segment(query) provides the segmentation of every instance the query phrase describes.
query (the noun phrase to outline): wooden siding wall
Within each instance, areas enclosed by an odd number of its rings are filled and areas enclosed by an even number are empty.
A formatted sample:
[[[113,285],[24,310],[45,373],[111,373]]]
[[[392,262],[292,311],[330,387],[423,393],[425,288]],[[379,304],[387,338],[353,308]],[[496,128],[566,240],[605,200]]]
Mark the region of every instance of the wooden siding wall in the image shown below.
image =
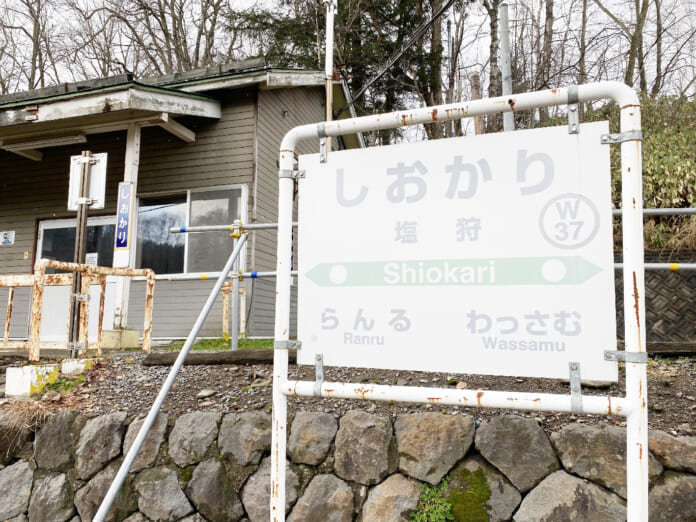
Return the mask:
[[[125,137],[125,132],[114,132],[105,134],[89,136],[88,144],[43,149],[44,159],[39,163],[0,149],[0,231],[15,231],[15,243],[11,246],[0,246],[0,274],[28,274],[33,272],[39,221],[45,219],[75,218],[76,213],[67,210],[67,199],[69,180],[69,159],[71,155],[80,155],[82,150],[90,150],[95,153],[108,152],[106,198],[106,209],[90,211],[90,216],[114,215],[118,181],[122,178]],[[26,288],[15,291],[10,336],[22,338],[27,336],[31,306],[31,290]],[[7,289],[0,289],[0,324],[4,330]]]
[[[293,89],[263,90],[259,92],[257,131],[258,139],[257,162],[258,197],[256,215],[251,217],[257,222],[277,222],[278,169],[277,165],[280,143],[285,134],[296,126],[325,120],[324,93],[322,88],[295,88]],[[248,291],[247,303],[250,308],[247,326],[248,336],[272,337],[274,332],[275,279],[258,279],[253,281],[253,292]],[[254,240],[254,270],[276,270],[276,232],[265,231],[256,233]],[[315,153],[319,151],[319,140],[308,140],[299,144],[298,153]],[[294,311],[296,307],[296,296],[293,290],[293,311],[291,335],[296,335],[295,328]]]
[[[143,129],[138,189],[139,195],[145,195],[205,187],[238,184],[246,184],[251,199],[254,170],[254,145],[255,133],[256,89],[229,91],[223,95],[222,116],[218,122],[195,120],[181,122],[196,132],[196,142],[188,144],[159,128]],[[156,282],[153,315],[153,337],[186,337],[206,301],[214,281],[160,281]],[[128,326],[142,331],[144,298],[144,281],[136,282],[131,285],[128,321]],[[207,337],[219,337],[222,333],[222,309],[220,296],[199,335]],[[221,241],[229,241],[231,253],[232,241],[227,233],[221,233]],[[252,201],[248,199],[247,206],[251,209]]]

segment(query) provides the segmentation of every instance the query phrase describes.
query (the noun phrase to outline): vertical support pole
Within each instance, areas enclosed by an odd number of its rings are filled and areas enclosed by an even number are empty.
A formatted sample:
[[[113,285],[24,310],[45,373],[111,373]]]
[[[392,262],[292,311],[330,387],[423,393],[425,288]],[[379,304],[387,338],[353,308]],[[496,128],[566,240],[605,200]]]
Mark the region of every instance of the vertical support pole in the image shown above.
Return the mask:
[[[87,350],[89,343],[89,334],[88,330],[89,322],[89,300],[84,300],[79,303],[79,343],[83,346],[77,352],[78,357],[83,358],[87,356]],[[88,270],[83,274],[81,274],[80,283],[80,293],[84,296],[89,296],[89,289],[92,278],[92,273]]]
[[[229,320],[229,304],[230,282],[228,281],[223,285],[222,290],[223,308],[222,312],[223,316],[222,323],[222,333],[223,339],[229,339],[230,335]]]
[[[9,341],[10,327],[12,312],[14,292],[14,287],[10,286],[8,289],[8,299],[6,316],[6,320],[4,334],[4,344],[7,344]]]
[[[270,520],[274,522],[285,522],[285,489],[287,418],[287,398],[282,389],[282,385],[287,381],[288,361],[288,350],[280,344],[289,342],[290,318],[290,304],[292,248],[292,223],[294,179],[290,177],[280,177],[279,182],[276,291],[275,333],[272,420]],[[289,172],[293,170],[294,150],[281,150],[279,170]]]
[[[29,362],[39,362],[40,356],[40,330],[42,314],[42,306],[45,278],[45,270],[42,268],[35,268],[34,283],[32,295],[32,305],[31,324],[29,344],[29,353],[28,358]]]
[[[621,143],[622,207],[622,234],[624,263],[623,276],[623,286],[625,329],[625,350],[632,352],[646,352],[643,226],[643,210],[641,140],[633,140]],[[627,517],[629,522],[648,522],[648,488],[649,484],[648,467],[647,369],[645,364],[626,362],[626,396],[632,409],[627,418]],[[640,130],[641,113],[638,105],[629,105],[621,108],[621,132]]]
[[[99,358],[102,354],[103,332],[103,325],[104,309],[105,301],[106,283],[107,275],[99,275],[100,295],[99,310],[98,321],[97,340],[96,353]]]
[[[502,83],[502,92],[503,96],[508,96],[512,94],[512,77],[511,68],[510,47],[509,28],[508,5],[506,2],[500,3],[500,33],[499,37],[500,41],[501,63]],[[504,112],[503,117],[504,131],[511,131],[515,129],[514,120],[514,114],[511,112]]]
[[[153,309],[154,300],[155,278],[155,272],[149,269],[146,278],[146,299],[145,303],[142,348],[143,352],[148,353],[152,351],[151,345],[152,335]]]
[[[89,203],[87,203],[90,193],[90,185],[91,155],[91,151],[82,151],[80,175],[80,188],[78,196],[76,234],[75,239],[73,263],[84,264],[86,252],[86,243],[88,212]],[[71,292],[70,305],[69,342],[72,343],[71,352],[73,358],[76,354],[74,343],[78,341],[80,334],[81,307],[76,300],[82,288],[81,281],[82,274],[74,271]]]
[[[239,310],[240,312],[239,286],[240,280],[239,276],[238,263],[235,267],[236,269],[232,281],[232,317],[231,340],[231,350],[238,350],[240,324],[239,317],[240,317]]]
[[[326,121],[332,121],[333,117],[332,107],[333,101],[333,77],[334,73],[333,68],[334,38],[334,17],[337,7],[337,0],[324,0],[326,7],[326,29],[325,60],[325,78],[326,100]],[[327,157],[331,149],[331,137],[320,138],[326,142],[326,151]]]
[[[141,129],[139,125],[132,123],[128,125],[126,142],[124,176],[123,182],[133,182],[133,191],[137,196],[137,185],[140,155]],[[128,307],[131,279],[124,277],[119,277],[116,284],[114,318],[114,328],[122,329],[127,327]],[[118,250],[114,252],[114,266],[121,267],[133,268],[135,263],[135,248],[131,247],[126,250]],[[134,222],[130,225],[137,231],[137,213],[134,209],[132,216]],[[125,258],[120,259],[121,255]]]
[[[246,338],[246,292],[244,288],[240,288],[239,291],[239,334],[241,338]]]

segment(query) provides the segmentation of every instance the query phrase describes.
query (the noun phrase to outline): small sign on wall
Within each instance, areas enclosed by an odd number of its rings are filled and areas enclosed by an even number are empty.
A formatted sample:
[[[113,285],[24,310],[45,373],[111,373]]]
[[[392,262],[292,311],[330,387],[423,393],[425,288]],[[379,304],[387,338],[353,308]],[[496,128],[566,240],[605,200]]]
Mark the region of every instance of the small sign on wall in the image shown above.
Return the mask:
[[[131,243],[131,236],[133,221],[134,195],[134,184],[131,182],[120,182],[118,189],[118,194],[115,239],[115,247],[113,263],[113,267],[127,267],[129,263]]]
[[[14,244],[15,240],[15,231],[1,231],[0,234],[0,246],[10,246]]]

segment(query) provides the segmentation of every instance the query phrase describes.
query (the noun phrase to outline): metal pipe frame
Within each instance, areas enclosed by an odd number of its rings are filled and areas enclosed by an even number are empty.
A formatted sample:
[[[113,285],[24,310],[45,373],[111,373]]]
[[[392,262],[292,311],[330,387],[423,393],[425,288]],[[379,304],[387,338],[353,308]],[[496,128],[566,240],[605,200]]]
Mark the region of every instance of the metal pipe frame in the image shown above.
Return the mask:
[[[569,88],[559,88],[550,90],[492,98],[295,127],[286,134],[280,145],[275,338],[273,387],[270,513],[272,522],[285,521],[285,484],[287,421],[287,395],[313,396],[314,383],[307,381],[288,381],[288,351],[283,348],[289,340],[293,192],[295,181],[286,174],[293,171],[296,146],[300,141],[324,136],[337,136],[456,119],[569,104]],[[643,253],[641,141],[634,139],[621,143],[622,205],[623,223],[625,351],[638,353],[646,352]],[[584,411],[621,415],[627,417],[627,514],[629,522],[648,521],[648,460],[647,387],[646,364],[626,362],[626,396],[622,398],[583,396]],[[354,383],[323,383],[320,388],[321,396],[365,399],[404,400],[410,402],[426,402],[429,397],[441,397],[440,401],[447,404],[467,404],[474,406],[553,411],[570,411],[570,396],[522,393],[377,386]],[[603,82],[577,86],[578,102],[612,99],[617,102],[621,110],[620,132],[640,131],[640,107],[637,95],[630,87],[618,82]]]
[[[643,208],[643,216],[654,216],[677,215],[696,215],[696,208]],[[614,209],[612,212],[613,216],[622,216],[624,210],[620,209]]]
[[[73,280],[73,274],[45,274],[48,268],[73,272],[82,274],[85,281],[81,284],[81,293],[88,294],[90,284],[99,284],[102,288],[99,307],[99,319],[96,348],[97,354],[101,356],[101,348],[105,286],[105,277],[109,275],[127,277],[146,276],[146,298],[144,316],[144,326],[142,346],[142,350],[147,353],[151,353],[152,325],[152,311],[154,300],[155,272],[150,269],[137,269],[105,267],[43,259],[38,259],[35,265],[35,273],[31,276],[33,284],[24,286],[33,286],[31,325],[28,346],[30,362],[38,362],[40,357],[40,327],[42,315],[42,300],[45,285],[71,284]],[[78,333],[80,344],[89,347],[87,330],[89,302],[81,302]],[[80,355],[85,355],[83,351]]]
[[[164,402],[185,359],[188,354],[224,283],[227,276],[240,254],[248,236],[242,235],[226,263],[221,274],[206,301],[183,346],[142,425],[123,461],[97,512],[93,518],[93,522],[103,522],[121,487],[136,456],[142,445]]]
[[[227,231],[231,232],[235,231],[235,227],[234,223],[229,225],[213,225],[203,226],[175,227],[170,228],[170,233],[192,233],[218,231]],[[239,229],[243,231],[268,230],[273,230],[278,228],[278,223],[255,223],[253,224],[240,224]],[[298,223],[294,222],[292,227],[297,227]]]

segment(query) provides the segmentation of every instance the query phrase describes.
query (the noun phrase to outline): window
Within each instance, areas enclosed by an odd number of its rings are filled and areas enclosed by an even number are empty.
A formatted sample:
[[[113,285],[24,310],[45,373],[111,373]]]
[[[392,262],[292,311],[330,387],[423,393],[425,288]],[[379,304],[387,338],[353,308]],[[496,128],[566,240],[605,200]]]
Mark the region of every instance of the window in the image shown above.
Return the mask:
[[[158,274],[194,273],[220,272],[233,249],[233,242],[225,232],[212,232],[185,234],[169,233],[171,227],[231,224],[235,219],[241,219],[244,214],[246,186],[234,186],[209,189],[191,190],[181,194],[161,196],[141,197],[139,201],[138,220],[138,240],[136,265],[141,268],[151,268]]]
[[[76,219],[42,220],[39,225],[39,235],[38,258],[42,258],[61,261],[74,262]],[[88,219],[86,243],[86,262],[89,264],[112,267],[114,244],[114,234],[115,228],[113,215],[109,217],[97,217]],[[56,273],[55,269],[49,269],[46,273]]]

